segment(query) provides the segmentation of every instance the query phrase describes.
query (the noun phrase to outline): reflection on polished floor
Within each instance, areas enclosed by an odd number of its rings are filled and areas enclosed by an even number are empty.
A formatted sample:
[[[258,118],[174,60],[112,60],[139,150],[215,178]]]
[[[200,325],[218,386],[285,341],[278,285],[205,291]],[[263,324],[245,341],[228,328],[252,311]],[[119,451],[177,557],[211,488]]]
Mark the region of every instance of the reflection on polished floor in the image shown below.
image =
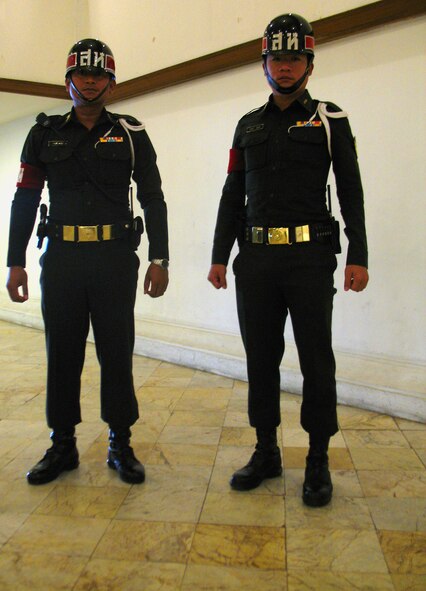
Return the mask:
[[[274,479],[247,494],[231,491],[227,482],[233,470],[247,462],[254,442],[252,429],[247,426],[245,383],[142,357],[134,358],[134,376],[142,417],[133,429],[133,447],[148,472],[144,485],[124,485],[106,465],[107,427],[99,418],[98,390],[99,386],[98,366],[93,345],[88,345],[82,384],[83,423],[77,428],[81,467],[63,475],[55,482],[36,487],[26,484],[25,471],[41,457],[50,442],[44,420],[45,353],[43,333],[0,321],[0,591],[157,591],[303,591],[307,590],[418,591],[426,589],[426,425],[346,407],[339,407],[340,433],[333,438],[330,454],[335,493],[331,505],[315,510],[303,506],[300,494],[308,438],[299,426],[300,397],[286,394],[282,396],[283,425],[280,433],[285,469],[283,478]]]

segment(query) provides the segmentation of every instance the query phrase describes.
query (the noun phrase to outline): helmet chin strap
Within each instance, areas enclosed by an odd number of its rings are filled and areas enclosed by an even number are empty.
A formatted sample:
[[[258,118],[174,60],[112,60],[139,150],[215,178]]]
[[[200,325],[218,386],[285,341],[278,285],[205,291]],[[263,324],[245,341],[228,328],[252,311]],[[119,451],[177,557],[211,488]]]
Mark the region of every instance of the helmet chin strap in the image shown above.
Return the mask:
[[[288,95],[286,94],[291,94],[298,90],[305,80],[308,75],[310,66],[308,65],[305,72],[301,78],[294,84],[290,87],[286,88],[279,85],[270,75],[265,61],[266,78],[271,87],[277,91],[281,94]]]
[[[78,89],[75,85],[72,79],[72,76],[70,76],[70,83],[73,89],[76,93],[83,101],[87,103],[91,103],[99,99],[106,91],[109,85],[109,81],[103,90],[95,97],[91,99],[86,98]]]

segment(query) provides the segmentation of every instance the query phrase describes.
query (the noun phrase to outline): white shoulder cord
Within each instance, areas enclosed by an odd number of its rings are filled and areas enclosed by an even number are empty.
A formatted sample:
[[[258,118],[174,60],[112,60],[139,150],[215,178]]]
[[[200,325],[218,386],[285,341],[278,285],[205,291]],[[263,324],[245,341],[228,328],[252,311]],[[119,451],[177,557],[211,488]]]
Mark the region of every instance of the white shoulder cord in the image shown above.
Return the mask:
[[[328,118],[341,118],[348,117],[348,113],[344,111],[332,112],[328,110],[328,105],[323,102],[319,102],[316,111],[309,121],[313,120],[318,112],[318,114],[325,128],[326,133],[327,137],[327,142],[330,158],[332,158],[331,145],[331,132],[329,123]]]
[[[132,170],[134,169],[135,159],[134,147],[132,139],[129,130],[137,132],[137,131],[141,131],[145,129],[145,125],[143,123],[139,125],[132,125],[127,122],[124,118],[119,118],[118,120],[126,132],[128,136],[130,145],[131,153]]]

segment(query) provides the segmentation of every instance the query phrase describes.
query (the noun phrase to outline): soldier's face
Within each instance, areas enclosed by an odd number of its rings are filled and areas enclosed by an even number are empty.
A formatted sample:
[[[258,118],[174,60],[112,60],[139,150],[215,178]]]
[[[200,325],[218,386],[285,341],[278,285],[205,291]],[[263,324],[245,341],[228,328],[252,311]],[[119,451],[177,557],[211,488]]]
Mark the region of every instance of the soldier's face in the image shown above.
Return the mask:
[[[284,54],[268,55],[264,66],[268,71],[270,76],[283,88],[289,88],[299,81],[305,73],[306,69],[308,68],[308,75],[300,88],[304,89],[307,83],[308,79],[312,72],[313,67],[313,63],[308,67],[308,59],[306,55],[293,52],[293,53]]]

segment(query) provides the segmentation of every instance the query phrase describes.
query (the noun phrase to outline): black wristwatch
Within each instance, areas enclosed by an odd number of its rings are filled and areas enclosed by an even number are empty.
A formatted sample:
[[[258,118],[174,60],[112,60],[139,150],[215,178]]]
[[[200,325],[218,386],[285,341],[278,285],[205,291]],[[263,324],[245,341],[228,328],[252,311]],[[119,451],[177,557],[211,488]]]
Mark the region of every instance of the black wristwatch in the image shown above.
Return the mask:
[[[151,262],[152,263],[156,265],[160,266],[164,269],[168,269],[169,265],[169,263],[168,259],[152,259]]]

